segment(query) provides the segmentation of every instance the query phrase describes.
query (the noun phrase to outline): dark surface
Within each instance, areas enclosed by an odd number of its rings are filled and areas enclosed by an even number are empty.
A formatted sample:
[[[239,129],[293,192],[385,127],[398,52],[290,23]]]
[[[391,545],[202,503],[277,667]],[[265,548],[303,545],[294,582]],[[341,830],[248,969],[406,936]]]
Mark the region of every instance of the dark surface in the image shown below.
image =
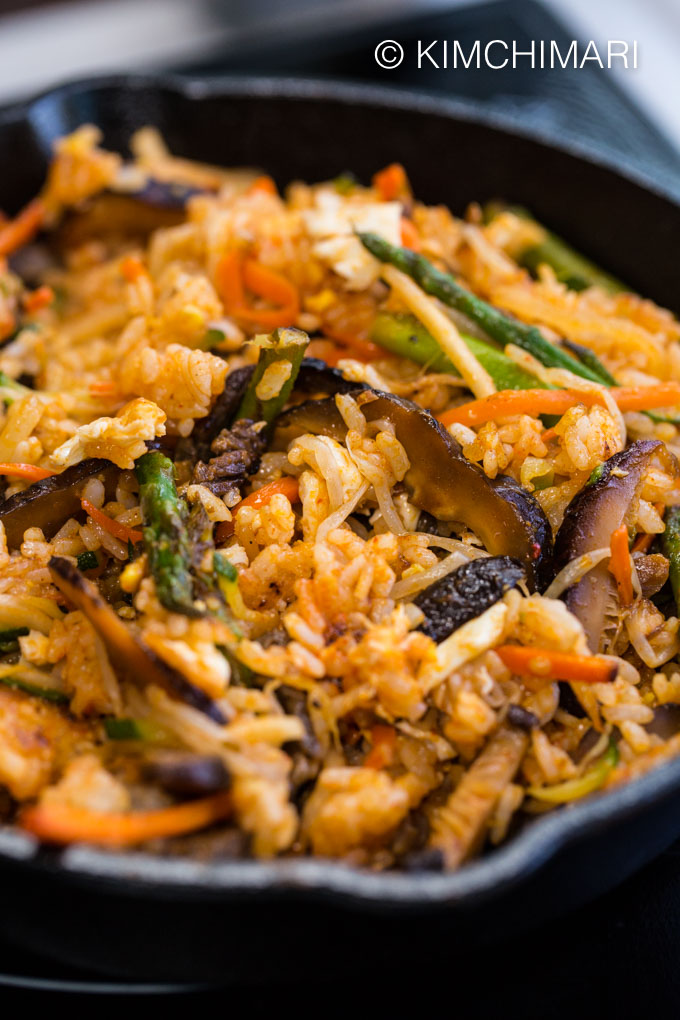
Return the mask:
[[[113,974],[160,979],[280,977],[289,973],[302,943],[307,964],[319,976],[362,966],[377,942],[393,940],[393,958],[406,966],[414,929],[421,933],[413,952],[427,954],[443,939],[454,949],[475,944],[488,953],[493,943],[612,887],[668,846],[680,828],[680,764],[679,760],[614,793],[542,819],[498,851],[455,874],[367,875],[322,862],[242,863],[204,870],[190,862],[73,851],[66,855],[64,870],[53,853],[7,864],[0,933],[36,951],[58,954],[64,963],[86,963]],[[38,189],[53,138],[87,120],[101,125],[107,145],[123,149],[131,131],[147,122],[157,124],[175,152],[226,164],[237,162],[265,165],[282,182],[297,175],[312,180],[331,176],[350,162],[363,179],[394,158],[409,163],[415,191],[427,201],[446,201],[459,210],[471,199],[499,193],[533,206],[540,217],[645,293],[667,303],[676,297],[675,238],[680,232],[680,207],[603,166],[470,118],[469,110],[437,100],[398,98],[394,93],[280,82],[242,82],[209,87],[197,82],[181,89],[166,81],[114,80],[65,88],[5,114],[0,124],[0,144],[13,145],[17,158],[3,165],[3,192],[18,205]],[[309,932],[324,928],[327,935],[306,945]],[[452,153],[467,153],[452,175]],[[355,934],[348,944],[341,927],[349,922]]]
[[[351,20],[323,38],[311,30],[305,36],[299,28],[271,37],[261,25],[250,42],[240,40],[217,56],[194,62],[188,71],[202,73],[278,74],[350,80],[462,98],[479,107],[480,111],[503,115],[561,141],[589,144],[604,154],[616,154],[624,166],[641,169],[670,186],[676,186],[680,169],[680,155],[663,134],[643,115],[620,85],[621,78],[588,62],[583,69],[532,69],[527,61],[520,59],[516,69],[435,69],[427,59],[417,69],[417,41],[449,40],[450,53],[456,38],[467,55],[478,38],[483,46],[492,39],[517,40],[519,50],[527,50],[532,40],[555,40],[564,55],[575,33],[534,0],[497,0],[493,2],[422,15],[397,15],[370,28],[356,29]],[[384,70],[376,65],[374,47],[384,39],[396,39],[405,49],[405,59],[398,69]],[[645,11],[641,8],[637,29],[641,61],[651,59],[644,37]],[[431,51],[441,66],[442,43]],[[635,70],[626,71],[634,87]],[[612,21],[612,33],[621,32]]]
[[[149,1006],[171,1003],[182,990],[191,994],[176,1001],[180,1006],[219,1007],[233,1016],[276,1016],[286,1004],[299,1003],[305,1014],[328,1020],[362,1014],[383,1017],[425,1016],[436,1010],[472,1020],[519,1016],[526,1020],[591,1020],[614,1016],[620,1019],[678,1015],[674,1001],[680,993],[680,972],[677,966],[677,947],[680,942],[680,864],[678,850],[666,853],[617,890],[529,935],[519,935],[489,953],[453,949],[445,938],[432,945],[426,964],[394,965],[394,940],[378,933],[363,966],[348,966],[341,980],[322,979],[307,963],[307,947],[313,939],[325,939],[332,924],[345,944],[352,944],[356,929],[353,921],[329,921],[311,933],[299,947],[298,963],[285,978],[269,981],[235,979],[226,987],[112,981],[75,969],[57,965],[17,950],[10,942],[0,942],[1,972],[21,978],[34,993],[19,992],[0,976],[0,1003],[6,1008],[10,1002],[63,1004],[78,989],[78,1004],[90,1001],[96,1009],[102,995],[123,994]],[[414,925],[407,936],[410,947],[418,943],[423,933]],[[67,993],[55,997],[55,989],[65,989]],[[39,991],[35,983],[46,982]]]

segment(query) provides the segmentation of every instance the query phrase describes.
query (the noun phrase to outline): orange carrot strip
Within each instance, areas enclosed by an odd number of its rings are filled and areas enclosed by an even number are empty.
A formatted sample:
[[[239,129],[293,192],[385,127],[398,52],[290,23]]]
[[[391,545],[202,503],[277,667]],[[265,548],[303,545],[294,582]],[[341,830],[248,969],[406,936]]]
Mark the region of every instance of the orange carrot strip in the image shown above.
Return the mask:
[[[376,344],[349,333],[324,326],[323,329],[326,335],[349,349],[339,356],[344,357],[350,357],[365,362],[371,362],[385,356],[385,350]]]
[[[245,304],[245,299],[242,275],[242,259],[240,253],[235,249],[226,253],[218,262],[216,273],[216,281],[218,293],[228,311],[232,311],[234,308],[241,307]]]
[[[272,195],[278,195],[278,189],[272,177],[268,175],[261,175],[254,180],[249,187],[247,193],[249,194],[264,193]]]
[[[372,747],[364,761],[364,766],[369,768],[380,769],[393,763],[396,749],[396,730],[393,726],[379,724],[372,727],[371,732]]]
[[[26,830],[45,842],[63,845],[79,842],[87,842],[110,846],[127,846],[153,839],[174,836],[199,830],[227,817],[232,811],[232,799],[229,792],[222,792],[212,796],[156,810],[131,813],[103,813],[65,804],[43,803],[26,809],[20,814],[19,824]]]
[[[146,274],[147,270],[142,261],[139,257],[132,255],[127,255],[122,260],[120,264],[120,271],[126,282],[133,283],[142,276]]]
[[[29,314],[33,314],[43,308],[48,306],[54,299],[54,291],[52,287],[48,286],[41,286],[25,296],[23,303],[25,311]]]
[[[554,428],[548,428],[542,433],[541,438],[543,443],[549,443],[558,436]]]
[[[494,650],[508,668],[514,673],[541,680],[546,683],[556,680],[563,680],[592,683],[613,681],[618,673],[616,664],[596,656],[587,656],[557,652],[550,649],[529,647],[517,645],[503,645]]]
[[[636,538],[631,549],[631,554],[635,552],[647,552],[656,537],[656,534],[639,533]],[[659,515],[663,518],[665,511],[665,504],[658,502],[653,504],[655,509]]]
[[[637,536],[630,550],[631,554],[638,552],[647,552],[656,536],[655,534],[640,533]]]
[[[25,206],[15,218],[0,226],[0,256],[10,255],[29,241],[36,234],[43,222],[46,209],[41,199],[36,198]]]
[[[292,504],[299,501],[299,486],[298,479],[291,476],[285,476],[263,486],[240,501],[232,510],[232,518],[243,506],[261,507],[269,503],[272,497],[277,494],[284,494]],[[219,522],[215,532],[215,539],[217,543],[223,542],[233,534],[234,528],[234,520]]]
[[[243,279],[246,287],[258,296],[265,299],[277,307],[270,310],[249,307],[241,309],[237,314],[242,318],[273,328],[291,325],[300,313],[300,301],[298,289],[282,275],[252,259],[245,259],[243,266]]]
[[[522,414],[539,415],[544,413],[561,415],[576,403],[581,402],[585,404],[601,403],[599,391],[584,391],[577,394],[572,390],[505,390],[488,397],[466,403],[450,410],[439,416],[439,421],[446,426],[457,423],[473,427],[498,418]]]
[[[439,421],[446,426],[457,422],[472,427],[499,418],[522,414],[538,415],[543,414],[563,414],[572,406],[579,403],[589,406],[603,403],[601,392],[597,390],[505,390],[488,397],[466,403],[450,410],[439,416]],[[609,390],[621,411],[645,410],[655,407],[674,406],[680,402],[680,383],[671,382],[642,387],[613,387]]]
[[[112,396],[117,393],[117,384],[111,380],[103,379],[91,381],[88,387],[91,395],[94,397],[99,396]]]
[[[611,556],[608,569],[613,575],[616,581],[620,600],[623,606],[629,606],[633,600],[632,569],[628,541],[628,531],[626,525],[623,524],[612,533],[610,542]]]
[[[123,523],[112,518],[96,507],[88,500],[84,498],[81,501],[81,506],[91,519],[101,526],[106,531],[124,543],[131,542],[135,544],[143,540],[143,534],[140,530],[133,529]]]
[[[382,201],[390,201],[408,195],[410,189],[407,176],[403,166],[397,163],[393,163],[376,173],[371,180]]]
[[[411,220],[406,217],[402,217],[400,233],[402,246],[410,249],[418,253],[421,248],[420,235],[417,229]]]
[[[228,313],[245,322],[258,324],[268,328],[288,326],[294,322],[300,312],[300,300],[297,288],[282,275],[252,259],[243,260],[240,253],[235,250],[224,255],[217,266],[216,281],[218,292]],[[244,290],[245,286],[257,296],[270,302],[275,308],[255,308],[247,303]]]
[[[680,382],[666,382],[648,386],[630,387],[613,387],[611,391],[621,411],[625,412],[630,411],[645,410],[657,407],[673,407],[680,403]]]
[[[7,315],[3,317],[0,315],[0,342],[4,341],[14,333],[16,325],[13,315]]]
[[[337,343],[329,339],[315,339],[310,342],[306,351],[306,356],[310,358],[316,358],[321,360],[331,367],[335,367],[341,359],[348,356],[348,350],[342,347]]]
[[[0,474],[19,477],[34,482],[53,476],[56,473],[50,470],[33,465],[24,463],[0,463]]]

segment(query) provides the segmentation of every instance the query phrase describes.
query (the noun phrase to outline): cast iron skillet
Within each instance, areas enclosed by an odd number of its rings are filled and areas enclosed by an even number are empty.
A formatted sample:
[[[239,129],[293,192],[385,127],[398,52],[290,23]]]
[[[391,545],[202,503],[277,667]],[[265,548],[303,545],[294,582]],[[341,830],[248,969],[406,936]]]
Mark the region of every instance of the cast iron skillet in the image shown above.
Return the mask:
[[[0,932],[14,941],[66,961],[112,973],[178,979],[311,973],[318,975],[375,965],[379,946],[388,947],[391,965],[426,952],[433,940],[449,944],[481,942],[523,929],[611,888],[664,849],[680,834],[680,759],[616,791],[537,820],[512,841],[454,874],[362,873],[334,863],[309,859],[206,864],[134,853],[119,855],[77,847],[60,854],[37,846],[20,832],[0,831]],[[134,128],[156,124],[177,154],[226,165],[260,165],[284,184],[292,178],[320,181],[349,168],[364,180],[387,162],[404,162],[418,196],[428,203],[443,202],[460,212],[468,201],[500,196],[530,206],[539,217],[612,272],[660,303],[677,308],[677,249],[680,238],[680,206],[647,181],[626,176],[581,152],[568,152],[519,131],[518,125],[485,118],[458,103],[330,83],[240,79],[217,84],[153,78],[117,78],[76,83],[0,113],[0,206],[11,212],[35,193],[43,180],[52,139],[87,121],[101,126],[106,146],[123,150]]]

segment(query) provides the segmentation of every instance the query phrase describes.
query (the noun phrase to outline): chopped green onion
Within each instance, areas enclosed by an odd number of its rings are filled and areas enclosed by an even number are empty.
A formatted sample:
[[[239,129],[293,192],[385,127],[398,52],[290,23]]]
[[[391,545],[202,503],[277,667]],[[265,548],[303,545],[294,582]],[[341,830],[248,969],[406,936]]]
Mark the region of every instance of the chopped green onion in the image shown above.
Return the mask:
[[[95,552],[88,550],[78,555],[77,560],[78,569],[82,572],[88,571],[97,568],[99,565],[99,561]]]

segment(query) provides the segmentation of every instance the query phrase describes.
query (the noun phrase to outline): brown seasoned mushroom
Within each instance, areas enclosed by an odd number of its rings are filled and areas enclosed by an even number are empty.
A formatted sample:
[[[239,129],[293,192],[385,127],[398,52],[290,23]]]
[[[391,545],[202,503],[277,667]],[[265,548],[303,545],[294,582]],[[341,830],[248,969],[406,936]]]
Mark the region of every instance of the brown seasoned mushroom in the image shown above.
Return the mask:
[[[19,548],[25,530],[31,527],[40,527],[47,539],[53,537],[66,521],[81,512],[80,487],[89,479],[100,474],[108,491],[113,489],[120,470],[108,460],[89,458],[57,474],[37,482],[0,503],[0,520],[4,525],[9,548]]]
[[[651,440],[638,440],[605,462],[596,479],[579,492],[569,504],[555,543],[555,570],[560,570],[572,560],[584,554],[609,545],[613,531],[623,523],[631,527],[635,517],[638,495],[647,470],[656,457],[664,469],[674,474],[678,472],[678,463],[662,442]],[[592,652],[598,652],[606,620],[607,606],[614,593],[613,581],[605,559],[587,573],[580,581],[569,588],[565,595],[565,603],[583,625]]]
[[[511,478],[502,475],[492,480],[465,458],[459,445],[431,414],[411,402],[392,394],[366,389],[353,394],[368,422],[383,420],[391,424],[411,463],[405,479],[412,503],[440,520],[460,522],[474,531],[491,554],[515,557],[526,568],[529,586],[542,591],[551,578],[552,536],[550,526],[540,505]],[[347,429],[332,399],[306,402],[285,412],[277,418],[273,447],[284,450],[292,440],[305,432],[320,433],[342,440]]]

